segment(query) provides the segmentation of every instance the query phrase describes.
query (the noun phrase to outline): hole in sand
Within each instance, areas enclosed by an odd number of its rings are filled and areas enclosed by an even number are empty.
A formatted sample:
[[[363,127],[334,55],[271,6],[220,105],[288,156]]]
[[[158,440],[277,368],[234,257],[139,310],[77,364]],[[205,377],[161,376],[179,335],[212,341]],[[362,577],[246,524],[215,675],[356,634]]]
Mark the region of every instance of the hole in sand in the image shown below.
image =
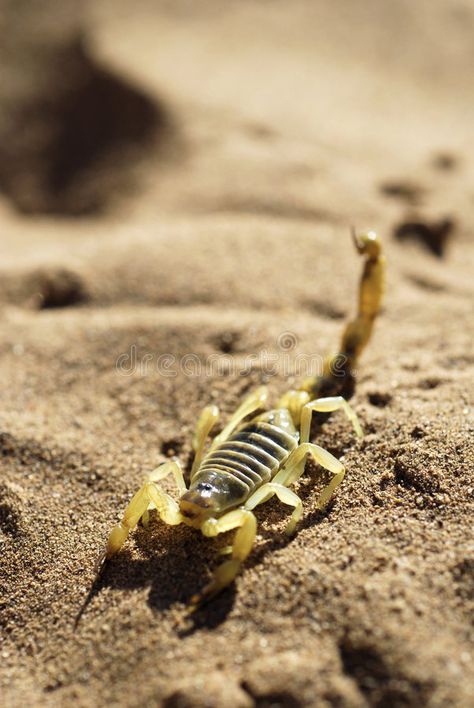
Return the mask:
[[[228,354],[235,352],[238,346],[241,336],[239,332],[227,330],[219,334],[213,339],[213,343],[216,348],[223,353]]]
[[[384,408],[390,404],[392,400],[392,396],[389,392],[379,391],[376,391],[368,393],[368,399],[371,404],[372,405],[380,408]]]
[[[344,318],[346,314],[343,309],[332,303],[327,301],[312,298],[301,301],[301,306],[313,313],[314,313],[326,319],[336,320],[340,320]]]
[[[432,166],[436,169],[440,171],[451,171],[455,169],[458,165],[458,158],[454,154],[447,152],[439,152],[434,155],[432,161]]]
[[[171,458],[179,454],[182,448],[183,444],[182,440],[175,438],[171,438],[171,439],[163,441],[160,448],[162,454],[163,454],[167,457]]]
[[[31,279],[31,287],[34,293],[33,295],[34,303],[39,309],[58,308],[70,306],[78,304],[87,300],[87,293],[81,278],[75,273],[69,270],[61,268],[55,269],[41,270],[32,274]]]
[[[415,184],[407,181],[388,181],[380,184],[380,192],[384,195],[391,198],[395,198],[410,204],[418,203],[422,197],[424,192],[424,189]]]
[[[429,222],[422,220],[405,221],[394,228],[394,237],[401,241],[406,240],[412,240],[417,241],[427,248],[430,252],[439,257],[443,257],[448,240],[451,235],[455,225],[454,220],[448,217],[435,222]]]

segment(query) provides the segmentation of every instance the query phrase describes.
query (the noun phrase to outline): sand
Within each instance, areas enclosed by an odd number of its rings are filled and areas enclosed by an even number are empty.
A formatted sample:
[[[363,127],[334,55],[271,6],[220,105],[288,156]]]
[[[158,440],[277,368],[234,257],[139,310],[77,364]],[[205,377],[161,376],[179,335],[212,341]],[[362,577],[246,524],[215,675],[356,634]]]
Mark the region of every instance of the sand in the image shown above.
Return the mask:
[[[229,2],[99,1],[87,14],[87,57],[159,109],[153,140],[145,127],[140,148],[133,150],[119,135],[106,154],[73,178],[64,194],[38,189],[26,205],[11,187],[0,202],[0,377],[0,546],[1,706],[451,706],[472,706],[474,551],[472,543],[473,477],[473,238],[474,195],[472,73],[473,2]],[[74,622],[94,579],[94,563],[109,530],[148,471],[173,454],[189,469],[193,426],[203,406],[215,401],[227,417],[251,388],[267,381],[275,398],[295,382],[301,355],[323,356],[336,347],[344,322],[353,314],[361,263],[349,239],[349,224],[378,230],[384,240],[388,264],[386,301],[372,341],[359,365],[353,403],[366,433],[359,442],[342,415],[336,413],[315,432],[317,441],[344,461],[348,476],[325,514],[314,510],[321,479],[310,465],[297,489],[304,501],[304,517],[293,540],[284,538],[285,509],[274,500],[258,509],[259,531],[256,547],[235,585],[189,619],[186,602],[206,583],[225,538],[213,541],[186,527],[170,528],[153,519],[148,530],[140,528],[104,571],[76,627]]]

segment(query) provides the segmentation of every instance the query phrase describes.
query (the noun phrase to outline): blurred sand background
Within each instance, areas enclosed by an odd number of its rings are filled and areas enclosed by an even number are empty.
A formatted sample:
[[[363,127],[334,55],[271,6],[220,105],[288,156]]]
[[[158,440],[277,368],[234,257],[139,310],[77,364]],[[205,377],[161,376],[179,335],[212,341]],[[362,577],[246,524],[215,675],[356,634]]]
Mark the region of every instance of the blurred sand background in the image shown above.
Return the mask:
[[[473,432],[474,1],[461,0],[268,1],[100,0],[83,7],[75,2],[0,2],[2,81],[0,88],[0,467],[0,676],[3,706],[353,706],[472,706],[474,551],[472,544]],[[333,416],[319,431],[318,442],[343,459],[349,472],[330,509],[323,515],[313,511],[319,488],[309,470],[299,487],[306,511],[297,536],[289,542],[281,535],[287,516],[277,501],[258,508],[259,542],[235,586],[187,621],[186,602],[208,579],[219,545],[189,529],[152,524],[148,533],[140,528],[106,570],[76,629],[73,622],[93,580],[93,564],[107,533],[148,471],[174,453],[189,466],[192,430],[201,408],[213,400],[229,415],[246,391],[269,378],[258,360],[245,378],[236,373],[253,354],[277,350],[282,333],[291,332],[298,342],[290,355],[331,352],[353,308],[361,265],[347,235],[349,225],[376,229],[384,238],[389,266],[386,301],[373,341],[361,361],[354,403],[367,435],[358,443],[342,416]],[[139,362],[146,356],[232,357],[233,374],[161,376],[153,366],[126,374],[115,363],[134,348]],[[270,381],[275,397],[294,382],[281,369]]]

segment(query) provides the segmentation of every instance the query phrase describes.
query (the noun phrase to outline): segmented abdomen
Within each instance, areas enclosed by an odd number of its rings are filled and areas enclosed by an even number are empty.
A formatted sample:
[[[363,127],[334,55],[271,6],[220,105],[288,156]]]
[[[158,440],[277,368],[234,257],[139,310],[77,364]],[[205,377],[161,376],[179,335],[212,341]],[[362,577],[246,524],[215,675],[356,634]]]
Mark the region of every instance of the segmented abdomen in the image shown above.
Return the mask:
[[[230,475],[245,488],[245,496],[248,497],[257,487],[271,479],[276,473],[289,454],[298,445],[295,436],[277,426],[264,421],[255,421],[249,423],[233,433],[230,437],[208,453],[201,464],[196,477],[205,472],[214,472]]]

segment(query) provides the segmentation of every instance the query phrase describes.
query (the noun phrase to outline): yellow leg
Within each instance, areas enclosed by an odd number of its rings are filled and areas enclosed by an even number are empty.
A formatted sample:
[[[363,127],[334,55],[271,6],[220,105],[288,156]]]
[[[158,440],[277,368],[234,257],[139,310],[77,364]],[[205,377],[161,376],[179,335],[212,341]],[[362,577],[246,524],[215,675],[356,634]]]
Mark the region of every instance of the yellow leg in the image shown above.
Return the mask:
[[[222,442],[226,440],[229,436],[241,422],[246,417],[257,410],[264,407],[268,398],[268,388],[262,385],[253,392],[243,401],[222,431],[214,440],[211,447],[213,449]]]
[[[301,390],[290,390],[282,396],[277,405],[277,408],[285,408],[289,410],[291,416],[295,426],[297,427],[300,425],[301,413],[304,407],[310,400],[310,396],[308,392]]]
[[[177,488],[180,494],[186,491],[186,485],[181,467],[178,461],[174,460],[170,460],[155,468],[147,477],[147,481],[158,482],[164,479],[170,474],[172,474],[175,480]]]
[[[192,444],[195,454],[190,477],[192,479],[202,460],[204,447],[207,437],[217,421],[219,417],[219,410],[217,406],[211,405],[203,409],[198,421]]]
[[[121,523],[113,528],[109,536],[106,549],[106,557],[109,558],[120,550],[127,538],[130,531],[135,527],[142,516],[149,508],[156,508],[162,520],[169,525],[178,525],[182,520],[178,505],[169,495],[157,488],[154,482],[150,481],[146,481],[139,491],[135,494],[125,510]]]
[[[277,474],[272,481],[276,484],[282,485],[286,487],[294,483],[304,473],[304,466],[307,456],[311,455],[316,462],[324,468],[333,474],[333,478],[323,489],[316,505],[321,509],[326,506],[336,488],[343,480],[345,473],[344,465],[330,453],[319,446],[311,443],[302,443],[294,450],[290,454],[284,466]]]
[[[162,464],[147,475],[147,481],[157,482],[172,474],[175,480],[178,491],[180,495],[187,489],[183,474],[182,468],[177,460],[171,460]],[[152,502],[150,503],[148,508],[141,517],[141,522],[144,527],[148,529],[149,519],[149,510],[155,508]]]
[[[341,396],[330,397],[317,399],[308,403],[303,407],[301,415],[300,443],[304,443],[309,442],[312,413],[314,411],[327,413],[335,411],[341,408],[353,426],[357,436],[361,437],[363,434],[358,418],[355,412],[346,400]]]
[[[301,500],[297,494],[281,484],[271,482],[265,484],[257,490],[254,493],[248,500],[245,505],[246,509],[252,510],[258,505],[265,502],[275,494],[281,502],[295,508],[287,525],[285,532],[290,535],[294,532],[296,525],[300,519],[303,511]]]
[[[251,511],[241,508],[227,513],[219,519],[208,519],[202,526],[202,533],[206,536],[212,537],[235,528],[238,528],[233,542],[231,558],[220,565],[216,570],[210,583],[197,595],[193,596],[190,603],[194,607],[209,599],[231,584],[239,572],[242,564],[249,554],[255,541],[257,524],[256,519]]]

